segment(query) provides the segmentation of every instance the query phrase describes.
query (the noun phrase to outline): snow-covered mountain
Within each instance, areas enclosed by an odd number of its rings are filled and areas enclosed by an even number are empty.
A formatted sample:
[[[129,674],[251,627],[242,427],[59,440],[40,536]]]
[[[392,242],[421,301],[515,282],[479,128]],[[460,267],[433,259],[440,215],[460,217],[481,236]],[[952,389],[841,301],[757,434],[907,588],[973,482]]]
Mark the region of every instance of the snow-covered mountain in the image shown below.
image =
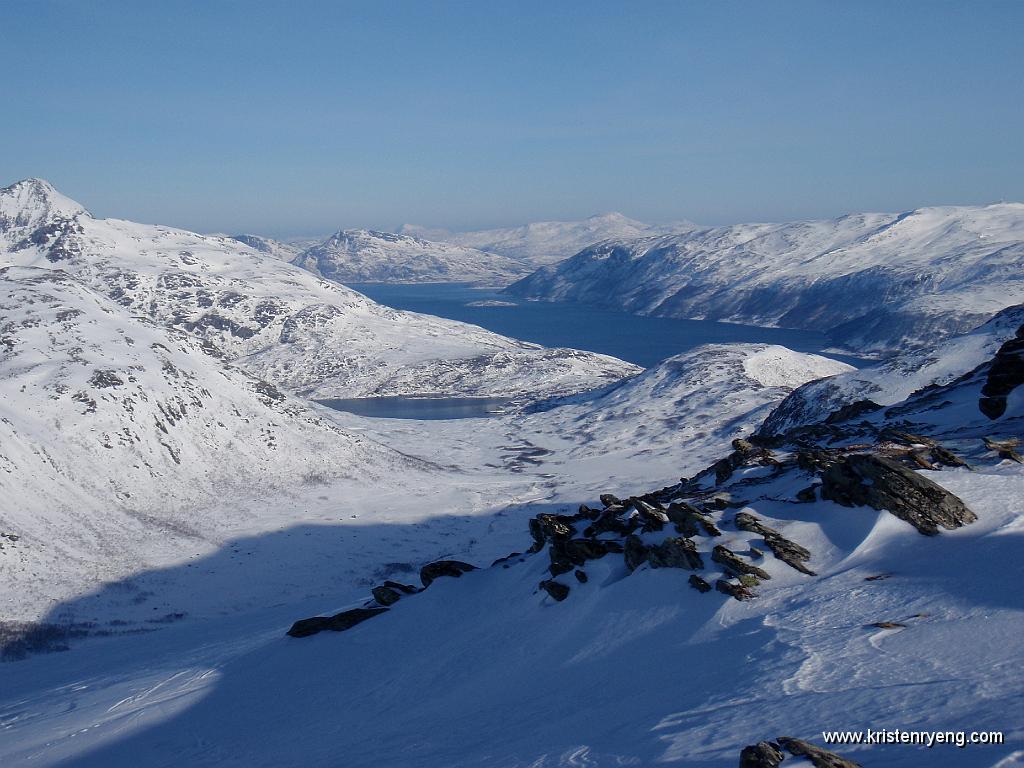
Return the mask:
[[[10,266],[0,269],[0,530],[18,534],[13,561],[4,557],[4,584],[0,592],[0,611],[6,619],[33,616],[56,599],[68,597],[86,585],[121,577],[170,553],[192,552],[253,515],[244,506],[317,484],[379,478],[416,469],[417,462],[325,421],[318,410],[222,361],[193,337],[138,317],[60,269]]]
[[[660,226],[649,225],[629,218],[619,213],[612,212],[577,221],[554,221],[536,222],[516,227],[466,232],[452,232],[409,225],[400,228],[400,233],[437,241],[444,241],[506,256],[534,267],[555,263],[571,256],[587,246],[608,239],[629,239],[694,229],[696,225],[686,221]]]
[[[608,304],[637,313],[824,330],[842,346],[866,352],[888,353],[909,346],[927,346],[937,339],[970,331],[1004,308],[1024,300],[1024,203],[1004,203],[985,206],[925,208],[900,214],[854,214],[834,220],[773,224],[747,224],[693,231],[679,235],[599,243],[559,264],[545,267],[509,287],[508,292],[520,297]]]
[[[531,271],[532,267],[519,260],[451,243],[433,242],[416,237],[366,230],[342,230],[321,243],[305,250],[293,257],[292,263],[324,278],[343,283],[373,282],[396,283],[425,282],[468,282],[493,286],[504,286]]]
[[[256,235],[248,234],[232,235],[233,239],[260,252],[274,257],[282,261],[290,262],[303,252],[303,246]]]
[[[193,335],[216,354],[253,375],[309,397],[325,398],[393,394],[435,394],[443,378],[450,394],[465,393],[536,397],[587,390],[637,372],[639,368],[607,356],[568,350],[552,350],[507,338],[467,324],[386,308],[349,289],[257,251],[230,238],[205,236],[172,228],[96,218],[40,180],[26,180],[0,191],[0,264],[60,268],[90,288],[114,300],[132,314]],[[499,378],[485,375],[496,367],[503,373]]]

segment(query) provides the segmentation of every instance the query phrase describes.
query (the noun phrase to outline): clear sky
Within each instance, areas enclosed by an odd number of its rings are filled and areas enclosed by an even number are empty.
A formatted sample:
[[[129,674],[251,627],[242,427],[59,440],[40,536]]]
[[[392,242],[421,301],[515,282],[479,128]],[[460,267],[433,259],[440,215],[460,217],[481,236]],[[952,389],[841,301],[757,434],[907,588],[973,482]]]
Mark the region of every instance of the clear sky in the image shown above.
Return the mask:
[[[934,204],[972,204],[1024,197],[1024,2],[797,1],[705,2],[488,2],[345,2],[0,0],[0,186],[28,176],[42,176],[98,214],[211,231],[253,231],[276,236],[323,233],[352,225],[391,229],[405,222],[464,229],[582,216],[613,210],[650,222],[687,218],[706,224],[832,216],[855,210],[899,210]]]

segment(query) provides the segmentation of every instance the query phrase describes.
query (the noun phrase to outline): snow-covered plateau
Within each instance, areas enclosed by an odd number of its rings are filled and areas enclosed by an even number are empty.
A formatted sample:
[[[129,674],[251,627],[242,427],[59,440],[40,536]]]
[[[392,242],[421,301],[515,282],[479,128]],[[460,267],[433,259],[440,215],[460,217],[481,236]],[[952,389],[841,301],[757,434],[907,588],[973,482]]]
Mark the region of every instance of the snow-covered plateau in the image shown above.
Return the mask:
[[[705,345],[645,370],[589,352],[541,349],[458,323],[394,311],[239,241],[92,217],[43,182],[28,181],[0,191],[0,650],[0,766],[409,766],[424,767],[673,766],[766,768],[819,766],[1012,768],[1024,764],[1024,678],[1019,674],[1024,632],[1020,538],[1024,529],[1024,309],[1012,306],[970,332],[859,370],[827,358],[763,344]],[[487,418],[427,421],[363,417],[317,405],[319,398],[430,393],[515,397],[517,406]],[[1001,732],[997,745],[825,744],[822,731]]]
[[[888,354],[911,346],[926,347],[940,339],[970,331],[1006,307],[1024,301],[1024,203],[1001,203],[984,206],[924,208],[899,214],[856,213],[833,220],[770,224],[743,224],[648,238],[611,240],[588,247],[561,263],[544,267],[507,289],[514,297],[605,304],[641,314],[736,322],[827,331],[837,345],[864,353]]]

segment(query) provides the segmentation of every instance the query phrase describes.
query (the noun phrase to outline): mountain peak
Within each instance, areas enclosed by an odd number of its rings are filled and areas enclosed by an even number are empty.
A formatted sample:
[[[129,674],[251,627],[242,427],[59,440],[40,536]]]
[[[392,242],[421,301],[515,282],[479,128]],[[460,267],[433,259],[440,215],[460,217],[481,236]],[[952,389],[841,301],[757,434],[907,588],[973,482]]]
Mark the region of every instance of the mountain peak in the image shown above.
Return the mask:
[[[15,228],[35,228],[45,221],[55,218],[70,218],[81,214],[90,215],[82,205],[62,194],[46,180],[35,178],[26,178],[0,190],[0,230]]]

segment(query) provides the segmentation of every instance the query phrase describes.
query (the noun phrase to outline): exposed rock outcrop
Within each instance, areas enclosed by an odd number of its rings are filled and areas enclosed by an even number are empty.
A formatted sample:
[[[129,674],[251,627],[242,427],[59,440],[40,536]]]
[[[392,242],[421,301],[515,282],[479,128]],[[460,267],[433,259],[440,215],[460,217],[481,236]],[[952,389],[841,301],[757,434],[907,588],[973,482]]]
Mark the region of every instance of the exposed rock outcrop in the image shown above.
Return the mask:
[[[805,757],[817,768],[862,768],[860,764],[846,759],[832,752],[805,741],[789,737],[779,737],[778,744],[785,750],[798,757]]]
[[[890,459],[868,453],[858,453],[839,457],[828,465],[822,473],[821,497],[846,506],[869,506],[875,509],[886,510],[913,525],[920,532],[927,535],[936,535],[940,527],[951,530],[977,520],[976,515],[956,496],[927,478]]]
[[[329,617],[320,616],[296,621],[286,634],[298,638],[310,636],[323,631],[333,631],[338,632],[347,630],[369,619],[388,611],[386,607],[375,607],[371,608],[358,608],[344,611]]]
[[[784,755],[777,743],[761,741],[755,745],[749,745],[743,748],[740,755],[739,768],[777,768],[784,761]]]
[[[423,567],[420,572],[420,578],[424,588],[429,587],[432,582],[438,578],[443,577],[460,577],[463,573],[477,569],[476,566],[463,562],[454,560],[441,560],[429,564]]]

